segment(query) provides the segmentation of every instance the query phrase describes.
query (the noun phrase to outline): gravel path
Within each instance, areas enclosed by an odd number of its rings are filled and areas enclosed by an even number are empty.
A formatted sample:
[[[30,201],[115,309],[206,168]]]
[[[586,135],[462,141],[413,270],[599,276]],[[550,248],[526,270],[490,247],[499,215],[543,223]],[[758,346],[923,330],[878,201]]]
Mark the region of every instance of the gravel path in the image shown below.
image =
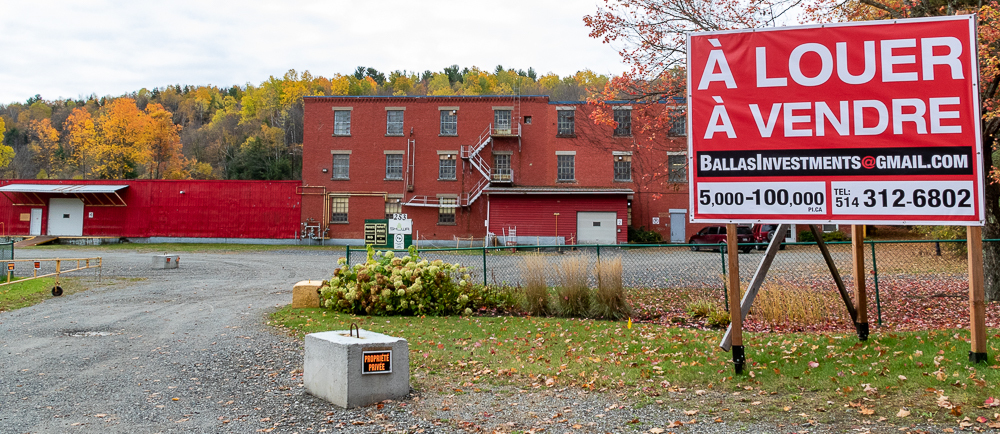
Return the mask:
[[[63,250],[17,250],[17,258],[104,257],[103,281],[99,283],[91,270],[75,273],[94,289],[45,301],[34,306],[0,314],[0,433],[296,432],[443,432],[556,432],[591,433],[646,432],[655,427],[665,428],[673,421],[698,419],[683,413],[688,399],[700,399],[692,394],[664,397],[665,403],[635,408],[618,396],[572,390],[504,389],[457,393],[435,390],[417,391],[404,401],[346,411],[307,394],[301,384],[302,344],[266,325],[267,313],[291,301],[291,287],[296,281],[329,277],[339,255],[294,250],[254,253],[182,253],[179,270],[151,270],[151,254],[74,248]],[[781,425],[766,420],[758,423],[715,423],[708,419],[666,430],[691,433],[772,432],[866,432],[872,426]],[[897,427],[883,427],[875,432],[900,432]]]

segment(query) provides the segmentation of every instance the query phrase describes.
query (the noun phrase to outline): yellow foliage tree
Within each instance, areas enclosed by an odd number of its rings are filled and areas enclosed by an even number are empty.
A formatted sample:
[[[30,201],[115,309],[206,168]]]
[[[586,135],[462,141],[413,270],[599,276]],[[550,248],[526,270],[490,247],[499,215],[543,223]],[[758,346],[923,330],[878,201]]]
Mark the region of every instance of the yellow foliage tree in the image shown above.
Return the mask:
[[[94,165],[90,172],[100,179],[133,179],[139,177],[139,169],[145,166],[151,157],[146,136],[146,131],[150,122],[149,116],[137,108],[133,98],[118,98],[107,104],[97,120],[96,129],[98,135],[93,151]]]
[[[64,166],[62,163],[62,150],[60,147],[58,132],[52,127],[49,119],[31,120],[28,129],[29,141],[28,146],[33,156],[34,161],[45,173],[44,178],[48,178],[54,175],[54,172],[60,171]]]
[[[4,169],[8,167],[15,157],[15,152],[12,147],[3,144],[3,142],[6,130],[4,119],[0,116],[0,169]]]
[[[70,164],[80,168],[85,177],[87,173],[88,162],[87,157],[89,152],[93,152],[96,145],[97,133],[94,121],[90,112],[86,108],[79,107],[74,109],[63,123],[63,137],[62,142],[64,151],[69,156]]]
[[[185,179],[189,177],[187,170],[187,163],[181,152],[182,148],[179,133],[181,126],[173,123],[172,114],[156,103],[147,105],[146,112],[148,119],[144,133],[144,147],[149,147],[150,159],[148,175],[149,179]]]

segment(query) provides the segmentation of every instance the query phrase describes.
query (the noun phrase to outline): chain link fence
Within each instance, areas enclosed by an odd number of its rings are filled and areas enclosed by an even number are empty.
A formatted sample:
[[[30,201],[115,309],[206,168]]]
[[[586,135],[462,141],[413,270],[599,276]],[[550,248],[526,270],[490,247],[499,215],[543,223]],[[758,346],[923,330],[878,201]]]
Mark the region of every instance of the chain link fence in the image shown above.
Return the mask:
[[[548,274],[549,285],[557,285],[559,263],[567,257],[582,256],[592,271],[596,261],[621,258],[623,282],[627,288],[684,289],[726,305],[727,256],[717,249],[708,251],[705,244],[698,245],[702,250],[694,251],[695,246],[686,244],[661,245],[577,245],[422,249],[418,252],[422,259],[459,263],[468,268],[473,281],[491,288],[522,285],[522,265],[526,256],[533,255],[544,257],[551,270]],[[864,241],[864,258],[870,319],[881,323],[881,312],[907,301],[901,297],[895,297],[897,290],[918,283],[932,288],[940,288],[940,294],[933,292],[926,296],[958,297],[967,291],[967,257],[964,240],[921,240],[917,241]],[[762,289],[773,287],[800,288],[829,290],[836,294],[836,284],[817,244],[810,243],[789,243],[775,256]],[[826,242],[828,249],[848,292],[854,294],[851,242]],[[744,288],[750,282],[764,256],[765,244],[754,244],[751,252],[739,254],[739,274]],[[366,250],[347,248],[347,256],[350,264],[364,263]],[[591,272],[591,285],[597,284]],[[984,243],[1000,241],[986,239]]]

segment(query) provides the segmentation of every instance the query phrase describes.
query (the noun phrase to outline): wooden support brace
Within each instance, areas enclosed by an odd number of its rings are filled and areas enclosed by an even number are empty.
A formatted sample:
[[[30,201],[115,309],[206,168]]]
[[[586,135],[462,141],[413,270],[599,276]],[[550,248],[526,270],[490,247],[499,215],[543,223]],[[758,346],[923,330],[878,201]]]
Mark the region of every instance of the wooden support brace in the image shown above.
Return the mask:
[[[821,232],[816,225],[809,225],[811,231],[816,239],[817,245],[820,249],[826,263],[837,286],[839,292],[851,317],[853,323],[857,323],[858,314],[852,302],[844,284],[840,276],[837,268],[828,249],[823,240]]]

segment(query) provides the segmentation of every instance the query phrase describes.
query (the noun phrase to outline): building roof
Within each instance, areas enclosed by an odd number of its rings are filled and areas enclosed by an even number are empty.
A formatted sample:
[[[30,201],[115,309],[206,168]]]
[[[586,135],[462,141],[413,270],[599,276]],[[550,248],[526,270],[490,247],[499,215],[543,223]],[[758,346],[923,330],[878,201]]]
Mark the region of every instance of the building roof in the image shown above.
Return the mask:
[[[96,185],[92,184],[88,185],[72,184],[10,184],[0,188],[0,192],[31,193],[46,193],[69,194],[104,193],[114,193],[120,190],[128,187],[128,185]]]

